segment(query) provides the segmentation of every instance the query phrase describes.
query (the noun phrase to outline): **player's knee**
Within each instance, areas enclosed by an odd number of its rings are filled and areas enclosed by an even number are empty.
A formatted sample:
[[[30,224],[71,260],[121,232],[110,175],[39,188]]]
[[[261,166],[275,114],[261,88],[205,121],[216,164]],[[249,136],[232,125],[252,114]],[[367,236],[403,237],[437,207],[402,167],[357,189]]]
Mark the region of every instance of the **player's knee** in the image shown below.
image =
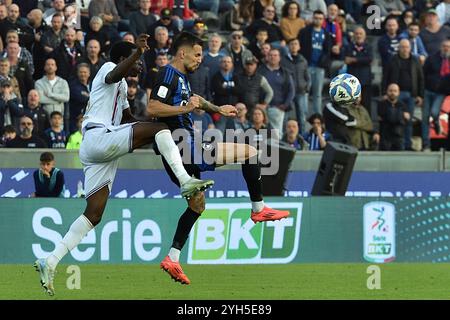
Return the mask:
[[[250,145],[246,145],[245,151],[245,155],[246,159],[249,159],[255,157],[257,154],[257,149],[254,147]]]
[[[205,208],[205,197],[203,192],[199,193],[198,193],[194,196],[188,201],[189,207],[190,209],[199,214],[201,214],[204,212]]]

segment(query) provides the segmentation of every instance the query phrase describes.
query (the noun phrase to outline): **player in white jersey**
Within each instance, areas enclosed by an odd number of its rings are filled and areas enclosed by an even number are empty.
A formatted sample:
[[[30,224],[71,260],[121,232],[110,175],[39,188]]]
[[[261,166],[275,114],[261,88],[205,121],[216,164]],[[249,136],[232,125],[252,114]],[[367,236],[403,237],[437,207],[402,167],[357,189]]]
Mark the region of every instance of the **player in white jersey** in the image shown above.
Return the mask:
[[[124,77],[138,75],[142,68],[140,60],[140,56],[148,49],[147,42],[148,35],[139,35],[136,45],[128,42],[118,42],[112,48],[110,54],[111,62],[105,63],[100,69],[93,81],[90,99],[84,117],[82,126],[83,138],[80,148],[79,155],[84,169],[87,206],[83,214],[72,223],[69,230],[62,240],[56,247],[52,254],[45,259],[38,259],[34,265],[40,276],[42,286],[49,295],[54,295],[53,281],[57,263],[70,251],[78,245],[85,235],[99,223],[103,214],[118,166],[118,159],[125,154],[151,142],[155,141],[159,150],[176,174],[180,183],[182,196],[189,198],[213,185],[213,180],[204,181],[190,177],[184,168],[179,151],[172,138],[171,132],[166,124],[151,122],[138,122],[131,113],[127,99],[127,84]],[[186,107],[192,110],[200,105],[197,98],[190,100]]]

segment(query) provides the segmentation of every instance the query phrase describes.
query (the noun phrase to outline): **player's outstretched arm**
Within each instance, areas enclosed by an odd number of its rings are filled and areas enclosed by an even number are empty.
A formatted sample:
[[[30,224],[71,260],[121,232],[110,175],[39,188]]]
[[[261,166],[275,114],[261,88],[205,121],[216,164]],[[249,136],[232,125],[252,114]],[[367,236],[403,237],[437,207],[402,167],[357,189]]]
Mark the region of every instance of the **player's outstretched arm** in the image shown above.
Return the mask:
[[[109,72],[105,78],[105,82],[108,84],[116,83],[126,76],[129,70],[145,51],[149,49],[147,42],[149,35],[145,34],[141,34],[136,41],[137,50],[133,52],[133,54],[124,60],[123,60],[110,72]]]
[[[233,117],[237,115],[237,110],[234,106],[230,105],[217,106],[211,103],[202,97],[198,95],[194,94],[194,96],[199,98],[199,108],[212,113],[218,113],[224,116],[231,117]]]
[[[150,100],[147,106],[147,112],[150,117],[169,117],[189,113],[196,108],[198,108],[199,104],[198,99],[191,97],[187,105],[181,106],[172,106],[155,99],[150,99]]]

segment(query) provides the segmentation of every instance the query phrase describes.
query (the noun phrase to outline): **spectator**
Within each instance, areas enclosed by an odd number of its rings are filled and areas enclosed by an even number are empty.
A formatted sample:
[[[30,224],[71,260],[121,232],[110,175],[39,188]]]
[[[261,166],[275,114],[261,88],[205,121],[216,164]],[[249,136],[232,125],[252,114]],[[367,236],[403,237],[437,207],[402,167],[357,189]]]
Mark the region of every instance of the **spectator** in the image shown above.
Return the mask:
[[[429,121],[430,115],[433,119],[434,127],[437,133],[441,133],[441,131],[439,119],[441,107],[449,88],[447,87],[446,91],[442,91],[441,85],[444,81],[445,77],[449,78],[450,72],[450,40],[446,40],[442,42],[440,51],[428,57],[424,66],[425,87],[424,106],[422,112],[422,130],[423,150],[429,151],[430,147],[429,126]]]
[[[218,17],[220,11],[224,12],[228,11],[232,8],[234,4],[234,0],[193,0],[193,3],[198,11],[208,11],[212,13],[217,17]]]
[[[399,36],[403,39],[407,39],[410,41],[411,51],[412,55],[418,59],[423,66],[428,55],[428,54],[422,41],[421,37],[419,36],[420,28],[419,24],[416,22],[411,22],[408,27],[406,31]]]
[[[9,148],[47,148],[47,144],[38,136],[33,134],[33,122],[31,118],[27,116],[22,116],[20,119],[20,135],[14,139],[7,142],[6,146]]]
[[[131,32],[127,32],[122,36],[122,40],[125,41],[127,41],[131,43],[135,43],[135,37]]]
[[[197,132],[199,132],[203,135],[208,129],[214,129],[215,127],[214,123],[211,116],[203,110],[199,108],[196,108],[192,111],[191,116],[192,120],[194,129]]]
[[[19,84],[17,79],[13,76],[13,77],[9,76],[10,72],[10,64],[8,59],[6,58],[0,58],[0,82],[4,80],[9,80],[11,83],[13,93],[15,94],[17,98],[21,101],[21,94]]]
[[[172,12],[170,8],[165,8],[161,10],[160,14],[155,12],[151,10],[153,13],[156,14],[160,15],[160,20],[156,21],[149,29],[147,33],[150,35],[154,35],[155,33],[156,28],[161,27],[165,27],[168,31],[170,41],[172,41],[175,36],[180,32],[180,30],[176,21],[176,18],[172,16]],[[153,4],[151,8],[152,10],[153,8]]]
[[[223,56],[221,60],[221,67],[219,72],[214,75],[211,82],[211,86],[212,92],[214,99],[214,104],[219,105],[223,105],[228,104],[235,105],[238,101],[238,89],[236,85],[236,75],[233,71],[233,62],[231,57],[227,56]],[[224,128],[226,120],[217,113],[212,116],[217,126],[222,132]]]
[[[63,129],[63,114],[58,111],[53,111],[50,115],[50,127],[45,132],[48,148],[59,148],[66,149],[66,143],[67,137],[66,133]]]
[[[68,3],[64,8],[63,12],[64,18],[64,24],[67,28],[72,27],[76,29],[76,30],[80,30],[81,28],[81,19],[79,15],[78,16],[77,8],[75,3]]]
[[[330,133],[325,130],[324,123],[323,119],[321,115],[317,113],[310,115],[308,121],[311,126],[311,128],[308,133],[304,134],[304,139],[308,145],[309,150],[313,151],[322,150],[324,149],[328,141],[330,141],[332,137]]]
[[[220,61],[223,55],[220,51],[222,43],[222,39],[218,33],[214,33],[210,35],[208,44],[208,48],[205,52],[203,57],[202,64],[209,69],[209,79],[211,80],[214,75],[220,70]]]
[[[257,72],[257,61],[255,57],[250,57],[245,62],[244,73],[237,75],[237,84],[239,101],[243,103],[249,110],[251,114],[254,107],[258,106],[264,109],[266,109],[270,102],[272,101],[274,93],[270,85],[264,76]]]
[[[45,21],[49,26],[51,22],[53,17],[55,14],[59,14],[62,17],[64,17],[64,13],[65,1],[63,0],[52,0],[52,8],[49,9],[44,12],[43,17]]]
[[[361,105],[360,101],[357,103],[349,106],[349,113],[353,116],[356,121],[356,126],[349,128],[349,132],[351,144],[352,145],[359,150],[371,150],[371,141],[370,136],[374,129],[371,117],[369,113],[366,108]]]
[[[450,38],[450,27],[445,25],[441,25],[435,9],[431,9],[427,11],[425,18],[425,28],[421,29],[420,36],[425,46],[425,48],[429,55],[432,55],[439,52],[441,43],[445,40]]]
[[[120,17],[116,6],[114,0],[91,0],[88,8],[89,12],[89,17],[98,16],[103,20],[103,27],[111,40],[111,44],[113,44],[121,39],[118,32],[118,22],[120,21]]]
[[[40,99],[38,91],[34,89],[29,91],[27,98],[27,105],[24,111],[25,115],[26,115],[33,120],[34,134],[35,134],[42,138],[45,138],[45,131],[50,127],[50,123],[48,115],[43,108],[40,103]]]
[[[391,16],[400,16],[405,9],[405,7],[402,1],[400,0],[374,0],[375,6],[376,4],[381,11],[381,13],[380,11],[382,17]]]
[[[20,42],[21,46],[25,47],[29,50],[31,50],[31,47],[34,41],[34,35],[31,28],[25,23],[21,20],[20,15],[20,11],[19,7],[15,4],[10,4],[7,9],[8,13],[8,17],[0,22],[0,34],[2,43],[5,44],[6,42],[6,35],[9,30],[17,30],[20,34]]]
[[[192,33],[202,40],[205,46],[206,43],[207,45],[208,37],[208,33],[207,35],[208,28],[204,21],[202,19],[198,18],[196,19],[195,19],[192,27],[190,31]]]
[[[6,52],[6,57],[9,61],[10,69],[9,75],[16,78],[18,83],[21,97],[25,97],[27,95],[28,91],[32,89],[34,85],[33,83],[32,74],[27,63],[19,58],[20,47],[18,43],[14,42],[7,43]]]
[[[76,78],[76,65],[84,60],[84,51],[82,47],[76,39],[76,31],[72,28],[68,28],[65,34],[65,39],[61,43],[58,49],[55,50],[52,55],[56,62],[57,68],[57,74],[61,77],[68,81],[70,81]]]
[[[10,30],[7,32],[6,39],[6,44],[13,42],[19,44],[19,60],[23,61],[24,63],[28,65],[30,73],[34,74],[34,68],[33,57],[31,53],[25,47],[21,47],[19,41],[19,35],[17,31],[18,30]],[[5,52],[5,57],[7,56]]]
[[[9,80],[2,80],[0,83],[0,133],[4,126],[11,124],[16,124],[15,118],[21,116],[23,113],[23,107],[20,105],[18,100],[13,91],[11,83]]]
[[[250,44],[248,48],[252,53],[254,57],[256,57],[258,61],[262,61],[263,57],[261,51],[263,44],[267,43],[268,37],[268,33],[266,29],[258,29],[256,33],[256,36],[254,40],[250,42]]]
[[[415,14],[414,15],[414,10],[410,9],[403,11],[402,16],[401,14],[399,25],[399,29],[400,33],[407,33],[409,25],[414,22],[414,18]]]
[[[298,150],[308,150],[309,147],[307,143],[299,132],[299,127],[297,121],[293,119],[287,120],[285,133],[282,139],[282,141],[288,144],[289,146],[294,148]]]
[[[272,47],[270,43],[265,43],[261,45],[261,50],[260,54],[261,58],[260,60],[260,64],[267,64],[268,62],[268,60],[269,54],[272,49]]]
[[[323,24],[323,28],[327,31],[330,36],[332,44],[331,51],[331,59],[330,72],[331,78],[335,76],[336,72],[343,65],[342,58],[343,34],[340,25],[337,21],[339,10],[338,6],[334,4],[329,4],[327,11],[327,16]]]
[[[399,86],[396,84],[390,84],[387,89],[387,99],[379,102],[378,109],[378,115],[380,131],[380,150],[387,151],[400,151],[404,150],[405,141],[404,143],[405,126],[407,121],[410,121],[410,115],[408,112],[407,106],[399,100],[400,90]]]
[[[155,43],[151,50],[147,50],[144,54],[144,59],[147,70],[156,66],[155,64],[156,58],[160,53],[169,54],[170,44],[169,39],[169,35],[168,31],[166,27],[160,26],[155,29],[154,38],[155,36]]]
[[[6,147],[7,142],[15,139],[15,138],[17,134],[14,126],[10,125],[8,125],[3,128],[3,130],[2,135],[0,141],[0,147]]]
[[[304,19],[300,18],[300,11],[301,13],[300,5],[295,1],[288,1],[283,5],[282,12],[282,18],[280,22],[280,27],[284,40],[287,41],[298,37],[300,30],[305,27],[305,23]]]
[[[149,28],[157,21],[157,18],[150,12],[151,2],[150,0],[139,0],[139,11],[131,12],[129,17],[130,23],[130,30],[136,37],[142,33],[146,33]]]
[[[301,12],[301,16],[305,21],[307,25],[311,24],[313,21],[313,16],[315,11],[320,11],[324,14],[327,10],[326,2],[323,0],[297,0],[297,1],[302,9]]]
[[[148,97],[150,97],[153,86],[156,80],[156,78],[157,74],[162,67],[166,66],[169,62],[169,60],[167,54],[163,52],[162,52],[157,55],[155,63],[156,67],[152,68],[146,73],[144,82],[144,86],[146,90],[147,96]]]
[[[34,37],[34,42],[32,45],[32,49],[33,63],[35,68],[35,72],[33,74],[33,79],[36,80],[42,77],[43,73],[43,69],[45,61],[45,57],[46,53],[42,44],[42,36],[49,28],[43,19],[43,15],[41,9],[33,9],[28,13],[27,17],[29,25],[33,31]]]
[[[69,136],[68,141],[66,147],[66,149],[75,149],[79,151],[82,140],[82,130],[81,132],[82,127],[83,115],[81,114],[77,116],[76,121],[77,130]]]
[[[32,197],[64,197],[64,184],[65,184],[63,172],[59,169],[55,167],[54,155],[49,152],[43,152],[40,157],[40,168],[33,173],[34,182],[35,186],[35,191],[32,195]]]
[[[60,77],[56,75],[57,68],[55,60],[49,57],[46,61],[44,70],[45,74],[42,78],[36,81],[36,88],[39,94],[40,100],[42,104],[44,109],[49,116],[54,111],[58,111],[64,115],[65,105],[63,104],[70,100],[70,94],[69,87],[67,81]]]
[[[288,41],[289,54],[283,57],[282,64],[286,69],[292,72],[295,88],[295,94],[294,103],[297,120],[297,124],[300,124],[300,133],[306,133],[306,118],[308,114],[308,92],[311,86],[311,81],[308,69],[308,63],[304,57],[300,53],[300,44],[299,39],[295,38]]]
[[[232,30],[243,30],[249,26],[254,20],[254,10],[255,2],[252,0],[239,0],[233,7],[230,13],[230,26]]]
[[[285,46],[285,42],[280,28],[275,21],[275,8],[271,5],[264,7],[263,18],[254,21],[250,26],[245,29],[245,34],[248,39],[254,38],[257,30],[264,28],[268,31],[268,42],[274,46],[279,48]]]
[[[265,110],[260,107],[254,107],[251,117],[251,127],[249,130],[254,129],[254,135],[250,137],[250,141],[251,145],[256,147],[259,150],[261,150],[262,145],[266,143],[271,137],[271,130],[272,128],[268,121],[268,117]]]
[[[109,50],[111,44],[110,37],[106,30],[103,27],[103,22],[101,18],[97,16],[93,16],[90,20],[89,29],[86,34],[84,41],[86,45],[90,40],[94,39],[98,41],[100,46],[100,51],[103,55],[110,51]]]
[[[313,17],[313,24],[301,30],[299,37],[300,41],[300,53],[305,57],[308,62],[308,67],[311,78],[311,90],[313,105],[313,113],[321,113],[322,105],[322,93],[325,74],[325,70],[329,64],[330,58],[331,40],[329,34],[323,27],[324,17],[324,13],[320,11],[315,11]]]
[[[378,39],[378,49],[381,59],[383,71],[384,74],[386,72],[385,68],[388,66],[391,59],[398,51],[398,47],[400,39],[398,32],[398,28],[399,30],[397,19],[394,17],[387,17],[385,27],[386,33]]]
[[[238,134],[243,133],[251,127],[251,123],[248,121],[247,116],[248,110],[245,104],[240,102],[235,105],[237,112],[237,113],[236,117],[232,118],[228,118],[226,124],[225,129],[225,137],[223,138],[228,139],[226,130],[230,129],[234,135]],[[225,142],[233,142],[231,141],[225,140],[227,141]]]
[[[89,82],[90,76],[90,69],[89,65],[85,63],[82,63],[77,66],[77,79],[70,83],[70,89],[69,112],[70,116],[69,121],[69,132],[73,132],[77,130],[77,120],[78,116],[83,114],[87,106],[90,96]]]
[[[45,51],[49,56],[55,50],[59,47],[64,38],[65,33],[65,29],[63,29],[63,17],[59,14],[54,14],[51,19],[51,29],[47,30],[43,35],[41,41]]]
[[[201,64],[194,73],[188,74],[187,78],[188,78],[192,93],[199,95],[209,101],[212,100],[210,83],[209,74],[209,68]]]
[[[264,17],[264,9],[268,6],[274,6],[275,2],[275,0],[255,0],[254,3],[254,18],[255,20],[260,19]]]
[[[353,39],[349,45],[345,49],[345,57],[344,61],[347,66],[347,72],[353,75],[359,79],[361,87],[362,104],[370,114],[371,112],[372,89],[371,84],[372,79],[371,64],[373,59],[372,54],[372,48],[366,40],[366,33],[363,27],[357,27],[354,31]]]
[[[423,101],[424,93],[424,80],[423,71],[419,61],[411,55],[411,51],[410,42],[406,39],[400,40],[399,49],[399,53],[393,57],[388,67],[386,77],[385,83],[393,83],[398,84],[400,91],[399,100],[406,104],[410,119],[406,123],[405,130],[405,150],[411,150],[412,144],[412,120],[414,113],[415,105],[421,106]]]
[[[243,35],[242,31],[233,31],[230,36],[231,40],[229,44],[223,49],[223,55],[232,57],[233,61],[234,69],[235,74],[242,73],[244,68],[245,61],[253,56],[250,50],[247,49],[243,44]]]
[[[88,66],[90,70],[90,76],[89,81],[91,81],[92,82],[98,72],[103,64],[107,62],[106,61],[100,54],[101,50],[100,44],[96,39],[92,39],[87,42],[86,51],[86,56],[84,61]]]
[[[148,98],[145,91],[139,88],[137,80],[133,79],[127,79],[128,88],[127,93],[127,97],[131,112],[136,119],[143,119],[147,117],[146,111]]]
[[[283,125],[286,112],[290,110],[295,94],[295,89],[293,80],[290,72],[281,66],[281,60],[280,51],[277,49],[272,49],[269,54],[268,63],[264,65],[260,68],[260,73],[266,78],[274,93],[273,97],[269,105],[267,110],[270,124],[273,129],[278,130],[278,139],[282,136]]]

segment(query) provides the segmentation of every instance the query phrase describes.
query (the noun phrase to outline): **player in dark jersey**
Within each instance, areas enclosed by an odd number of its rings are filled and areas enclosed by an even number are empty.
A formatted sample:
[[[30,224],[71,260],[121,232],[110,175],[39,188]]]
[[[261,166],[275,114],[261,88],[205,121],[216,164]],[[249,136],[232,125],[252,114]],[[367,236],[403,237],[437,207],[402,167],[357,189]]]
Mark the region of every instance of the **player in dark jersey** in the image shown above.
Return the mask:
[[[187,172],[199,178],[202,171],[214,171],[216,166],[233,163],[242,163],[242,172],[247,185],[252,203],[251,219],[255,222],[272,221],[284,218],[289,215],[289,211],[278,211],[265,206],[262,195],[260,168],[257,159],[257,149],[247,144],[227,143],[212,143],[195,140],[190,112],[196,108],[200,108],[208,112],[216,112],[224,116],[236,116],[236,107],[229,105],[217,106],[196,95],[192,95],[186,75],[195,71],[199,66],[202,60],[202,40],[186,31],[177,36],[172,46],[174,58],[170,64],[162,68],[157,75],[148,106],[148,112],[151,117],[157,117],[162,122],[166,123],[173,135],[183,129],[187,134],[184,139],[181,152],[190,151],[190,158],[183,156],[183,162]],[[180,252],[184,245],[193,226],[205,208],[205,199],[203,191],[188,199],[188,208],[180,217],[170,252],[161,263],[161,268],[168,272],[174,280],[188,285],[190,281],[184,273],[179,263]],[[164,167],[174,183],[178,183],[163,157]],[[213,163],[206,161],[204,155],[209,151],[213,156]],[[199,153],[201,162],[194,159]]]

